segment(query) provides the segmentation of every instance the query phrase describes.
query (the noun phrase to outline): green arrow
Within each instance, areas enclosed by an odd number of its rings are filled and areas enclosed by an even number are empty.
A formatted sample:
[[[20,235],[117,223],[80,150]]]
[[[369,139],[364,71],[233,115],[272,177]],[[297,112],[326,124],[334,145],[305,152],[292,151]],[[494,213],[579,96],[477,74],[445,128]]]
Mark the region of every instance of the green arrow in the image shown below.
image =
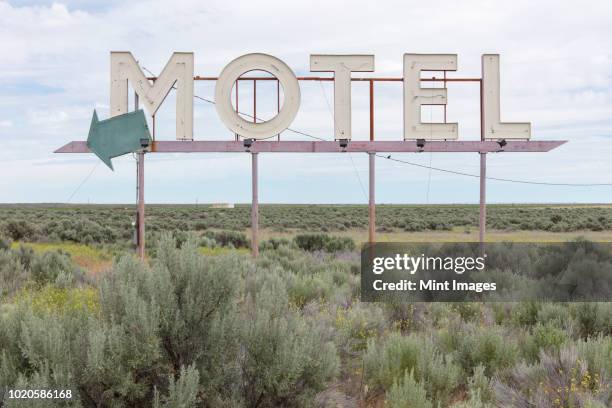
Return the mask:
[[[139,110],[117,116],[101,121],[98,120],[97,112],[94,110],[88,137],[87,142],[88,148],[95,154],[112,170],[114,170],[112,165],[111,158],[137,151],[145,147],[150,145],[151,141],[151,137],[143,110]],[[143,146],[145,141],[147,145]]]

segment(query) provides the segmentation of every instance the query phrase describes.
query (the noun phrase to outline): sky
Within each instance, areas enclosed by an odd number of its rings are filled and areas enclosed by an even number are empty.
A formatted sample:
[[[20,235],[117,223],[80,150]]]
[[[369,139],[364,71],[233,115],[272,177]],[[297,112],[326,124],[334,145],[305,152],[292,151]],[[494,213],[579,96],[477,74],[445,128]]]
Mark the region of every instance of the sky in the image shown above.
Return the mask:
[[[612,1],[561,2],[557,1],[254,1],[79,1],[0,1],[0,203],[50,202],[59,203],[133,203],[135,199],[135,160],[129,155],[114,159],[114,173],[92,155],[60,155],[52,152],[69,141],[86,139],[94,108],[102,119],[109,117],[110,51],[131,51],[140,64],[157,75],[175,50],[195,53],[195,75],[217,76],[232,59],[251,52],[264,52],[280,58],[298,75],[309,75],[310,54],[375,54],[375,76],[401,76],[403,53],[457,53],[459,70],[448,77],[480,77],[481,54],[500,53],[502,121],[532,123],[532,140],[569,140],[564,146],[547,153],[488,154],[488,176],[554,183],[612,183]],[[260,203],[367,203],[368,162],[365,154],[261,154],[259,159]],[[145,200],[158,203],[250,202],[250,156],[243,154],[153,154],[146,156]],[[376,178],[378,203],[478,203],[478,179],[435,171],[378,158]],[[488,180],[486,197],[490,203],[606,203],[612,200],[612,187],[566,187],[517,184]],[[330,82],[301,83],[301,109],[290,127],[324,139],[333,140],[333,88]],[[447,121],[459,123],[459,140],[479,139],[479,97],[477,83],[452,83],[448,87]],[[375,124],[377,140],[402,140],[402,83],[388,83],[375,86]],[[394,159],[478,175],[478,154],[420,154],[393,154]],[[221,123],[212,104],[196,99],[194,103],[194,139],[199,140],[233,140],[233,134]],[[352,85],[353,140],[368,139],[368,90],[365,84]],[[156,139],[175,139],[175,100],[171,92],[156,116]],[[267,120],[275,110],[275,86],[258,84],[257,115]],[[195,82],[195,94],[213,100],[214,83]],[[240,109],[250,114],[252,88],[240,89]],[[423,110],[423,120],[440,121],[439,109]],[[309,140],[285,131],[282,140]]]

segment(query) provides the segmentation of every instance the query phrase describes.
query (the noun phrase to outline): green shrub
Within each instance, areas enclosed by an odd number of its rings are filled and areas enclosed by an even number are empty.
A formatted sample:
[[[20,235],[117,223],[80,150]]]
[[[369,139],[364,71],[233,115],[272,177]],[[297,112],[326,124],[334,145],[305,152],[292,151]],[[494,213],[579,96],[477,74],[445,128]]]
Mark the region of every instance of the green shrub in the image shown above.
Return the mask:
[[[572,314],[578,322],[578,330],[580,335],[584,338],[601,334],[606,335],[612,335],[612,303],[578,303],[572,305],[570,309]]]
[[[480,303],[474,302],[460,302],[452,306],[456,310],[464,321],[468,322],[473,321],[479,321],[482,317],[482,308]]]
[[[375,389],[390,390],[393,384],[401,379],[408,372],[412,372],[415,380],[421,383],[427,392],[427,397],[434,403],[446,406],[453,392],[460,383],[461,370],[454,362],[451,356],[442,354],[433,344],[431,340],[412,335],[404,336],[393,332],[385,341],[369,341],[367,350],[364,356],[365,377],[368,384]]]
[[[316,275],[298,275],[293,278],[289,286],[288,292],[291,303],[301,308],[307,303],[316,300],[328,299],[333,289],[333,282],[327,277],[321,274]]]
[[[587,364],[588,370],[602,378],[612,379],[612,339],[601,335],[594,338],[589,338],[583,341],[578,341],[576,344],[577,351],[580,356]]]
[[[11,220],[6,223],[4,228],[7,234],[13,241],[17,241],[30,239],[34,237],[36,231],[34,226],[30,223],[24,220]]]
[[[195,405],[198,393],[199,375],[198,371],[192,366],[187,368],[183,367],[181,368],[179,378],[175,380],[173,376],[169,376],[168,394],[161,397],[160,396],[155,389],[153,408],[187,408]]]
[[[77,283],[81,283],[85,280],[83,271],[73,263],[67,253],[60,251],[51,251],[40,254],[34,253],[31,248],[19,245],[18,249],[10,249],[0,250],[0,298],[13,295],[21,288],[31,286],[43,287],[48,284],[64,287],[69,287]]]
[[[239,256],[204,257],[198,254],[196,241],[189,239],[176,249],[176,241],[166,234],[162,237],[150,265],[141,263],[131,256],[121,258],[99,283],[99,291],[91,289],[63,289],[51,284],[41,290],[23,291],[14,305],[0,305],[0,383],[12,388],[72,389],[74,406],[92,406],[223,407],[229,406],[268,407],[278,406],[301,407],[311,406],[316,394],[324,389],[337,374],[339,361],[329,328],[289,305],[285,279],[281,278],[281,269],[274,268],[255,275],[261,282],[261,290],[245,293],[244,280],[253,266],[250,260]],[[13,262],[22,265],[20,251],[12,251]],[[43,268],[36,276],[55,276]],[[32,265],[38,262],[35,255]]]
[[[93,243],[113,243],[118,237],[117,231],[107,225],[106,220],[102,219],[97,222],[85,217],[75,217],[66,219],[54,220],[45,225],[42,232],[46,236],[56,240],[90,244]]]
[[[474,396],[470,395],[469,399],[460,403],[452,405],[452,408],[491,408],[495,407],[491,404],[483,402],[480,398],[478,394]]]
[[[352,251],[356,249],[356,245],[353,239],[349,237],[330,237],[325,246],[324,245],[324,250],[331,253],[335,252],[344,251]]]
[[[332,237],[325,234],[301,234],[295,236],[294,241],[298,247],[306,251],[312,252],[317,251],[333,252],[344,251],[350,251],[354,250],[356,246],[354,241],[349,237]]]
[[[452,303],[435,302],[427,305],[426,322],[429,322],[429,327],[446,327],[451,323],[456,323],[460,318],[458,311],[454,308]]]
[[[204,235],[205,237],[213,239],[217,244],[224,247],[243,248],[250,248],[250,241],[245,234],[240,232],[234,231],[206,231]]]
[[[28,278],[28,272],[22,263],[19,255],[17,251],[9,250],[0,250],[0,300],[6,296],[10,296],[24,285]]]
[[[407,333],[412,330],[416,330],[419,324],[422,323],[420,317],[422,308],[418,304],[397,302],[391,302],[383,304],[387,314],[387,318],[394,328],[403,333]]]
[[[592,372],[585,361],[581,359],[576,347],[571,345],[562,348],[556,355],[541,353],[538,364],[530,365],[520,363],[506,374],[504,380],[497,378],[492,382],[497,406],[510,407],[589,407],[609,406],[612,402],[611,384],[607,378],[599,377],[598,373]]]
[[[240,376],[240,392],[244,406],[253,407],[261,406],[266,407],[297,407],[309,405],[314,398],[315,394],[323,389],[325,384],[336,376],[339,366],[339,360],[333,344],[329,341],[325,341],[318,326],[310,324],[294,310],[287,308],[288,300],[282,289],[282,280],[272,280],[267,282],[255,298],[250,298],[245,307],[248,318],[241,329],[241,352],[239,356]]]
[[[189,231],[185,228],[186,229],[180,229],[172,231],[172,237],[176,244],[175,244],[177,248],[181,248],[189,239],[194,239],[196,235],[193,232]]]
[[[471,406],[478,407],[478,403],[485,404],[493,403],[495,399],[491,384],[491,380],[485,375],[485,368],[483,365],[479,365],[474,368],[473,373],[468,379],[467,387],[468,391],[469,399]]]
[[[367,347],[367,343],[369,339],[382,335],[387,326],[387,321],[384,315],[384,311],[376,305],[363,304],[358,302],[345,309],[340,307],[336,311],[335,326],[339,332],[341,340],[339,342],[345,351],[354,352],[363,350]]]
[[[199,246],[201,247],[210,248],[215,248],[217,245],[217,243],[215,239],[204,236],[200,238]]]
[[[406,372],[400,380],[394,383],[386,395],[386,401],[389,407],[394,408],[432,408],[435,406],[427,399],[425,387],[415,380],[412,372]]]
[[[43,285],[56,282],[56,280],[61,279],[65,281],[71,282],[82,278],[84,274],[81,269],[74,265],[70,259],[70,255],[62,251],[48,251],[39,256],[36,256],[30,267],[30,272],[33,280],[39,285]]]
[[[67,406],[81,406],[78,391],[79,377],[83,370],[86,359],[86,348],[84,344],[89,326],[89,312],[83,308],[69,308],[60,313],[49,313],[45,310],[33,311],[28,300],[18,303],[11,309],[0,315],[0,377],[0,384],[7,389],[71,389],[75,397]],[[3,400],[6,406],[22,406],[20,401],[10,401],[5,393]],[[39,406],[49,401],[43,400],[32,400],[30,406]]]
[[[536,302],[521,302],[516,305],[512,310],[512,317],[513,321],[516,325],[523,326],[532,326],[536,324],[538,320],[538,315],[540,308],[540,304]]]
[[[238,278],[245,268],[244,262],[234,256],[213,258],[205,258],[197,254],[197,248],[194,241],[187,241],[180,249],[176,249],[176,242],[166,235],[162,237],[152,271],[144,269],[141,264],[130,258],[123,259],[101,285],[101,303],[103,316],[110,326],[106,331],[124,331],[122,353],[140,357],[136,360],[125,356],[128,371],[139,370],[140,364],[168,366],[173,369],[168,372],[162,369],[142,379],[141,383],[154,382],[184,367],[193,365],[199,370],[203,389],[211,396],[219,392],[219,387],[227,387],[235,378],[235,367],[231,361],[233,355],[236,351],[235,300]],[[113,362],[114,358],[105,358],[105,354],[112,353],[109,335],[100,334],[100,338],[95,342],[101,345],[98,360]],[[108,374],[108,381],[118,376]],[[106,369],[112,373],[113,368],[107,365]],[[127,328],[139,328],[136,332]],[[104,377],[103,371],[97,376]]]
[[[538,312],[537,321],[542,324],[551,324],[558,328],[563,329],[569,328],[571,322],[570,315],[570,310],[567,305],[563,304],[555,303],[543,303],[540,310]]]
[[[514,365],[517,360],[518,354],[518,346],[512,336],[505,333],[500,327],[486,327],[480,328],[469,324],[464,331],[453,333],[457,338],[454,346],[454,350],[457,356],[458,362],[463,368],[464,372],[468,373],[472,372],[477,366],[482,365],[485,369],[485,373],[489,378],[500,370]]]
[[[6,250],[10,249],[12,244],[11,240],[8,239],[3,237],[0,237],[0,251],[2,250]]]
[[[511,304],[507,303],[497,302],[491,305],[493,315],[494,323],[497,325],[503,325],[507,321],[511,319]]]
[[[531,362],[536,361],[541,351],[545,351],[550,354],[553,354],[558,352],[562,344],[568,340],[568,336],[566,332],[556,327],[553,323],[550,323],[543,325],[539,323],[532,329],[532,334],[528,335],[523,344],[523,353],[527,360]]]
[[[261,250],[275,250],[282,246],[289,246],[291,245],[291,241],[285,238],[271,238],[267,240],[260,243],[259,248]]]
[[[434,353],[432,343],[425,342],[415,335],[403,336],[397,333],[391,333],[390,336],[383,341],[369,341],[366,352],[364,356],[364,367],[366,380],[371,387],[376,387],[384,390],[389,388],[398,380],[403,377],[406,371],[410,372],[416,367],[421,353],[430,356]]]
[[[26,245],[20,245],[15,251],[21,263],[26,270],[29,270],[34,262],[37,256],[32,248]]]
[[[301,234],[294,237],[294,241],[298,247],[306,251],[319,251],[323,250],[329,238],[326,234]]]

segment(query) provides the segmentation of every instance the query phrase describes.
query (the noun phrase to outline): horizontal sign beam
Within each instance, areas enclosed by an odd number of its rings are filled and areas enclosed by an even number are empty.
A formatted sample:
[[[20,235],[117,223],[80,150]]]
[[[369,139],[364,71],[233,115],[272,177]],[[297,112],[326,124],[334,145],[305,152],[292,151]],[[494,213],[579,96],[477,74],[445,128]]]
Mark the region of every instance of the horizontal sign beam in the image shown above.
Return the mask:
[[[157,141],[152,143],[151,152],[166,153],[234,153],[248,151],[254,153],[330,153],[353,152],[377,153],[428,152],[547,152],[567,142],[565,141],[507,141],[503,147],[496,141],[428,141],[421,147],[417,146],[417,141],[350,141],[346,147],[341,147],[339,141],[254,141],[250,147],[246,147],[243,141]],[[55,153],[91,153],[85,141],[73,141],[56,150]]]

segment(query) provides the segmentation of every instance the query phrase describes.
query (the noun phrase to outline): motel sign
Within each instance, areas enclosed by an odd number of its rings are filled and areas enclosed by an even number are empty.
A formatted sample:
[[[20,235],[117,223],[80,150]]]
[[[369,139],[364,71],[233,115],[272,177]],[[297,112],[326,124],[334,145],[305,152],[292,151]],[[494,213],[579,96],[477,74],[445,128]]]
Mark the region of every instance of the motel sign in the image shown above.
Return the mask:
[[[265,139],[282,133],[293,121],[300,107],[300,87],[296,75],[284,62],[273,56],[260,53],[242,55],[230,62],[222,71],[217,80],[215,90],[215,104],[220,120],[233,132],[247,139]],[[110,97],[111,117],[128,113],[128,80],[150,115],[154,115],[170,91],[176,86],[176,140],[193,140],[194,54],[175,52],[153,84],[149,81],[130,52],[111,52],[111,90]],[[421,121],[421,105],[447,105],[447,88],[429,88],[421,86],[421,71],[457,71],[457,54],[404,54],[403,59],[403,140],[458,140],[458,123],[430,123]],[[351,72],[374,72],[374,55],[315,55],[310,55],[310,72],[333,72],[334,92],[334,136],[336,140],[351,140]],[[245,74],[256,70],[265,71],[277,78],[284,90],[284,102],[277,115],[265,122],[257,123],[244,119],[233,107],[231,99],[232,88],[238,79]],[[499,54],[484,54],[482,58],[483,131],[485,139],[528,139],[532,136],[530,123],[505,123],[501,121]]]
[[[310,71],[330,73],[334,76],[315,77],[298,77],[281,59],[262,53],[246,54],[231,61],[217,77],[194,76],[194,53],[174,52],[158,77],[146,77],[131,52],[111,52],[110,118],[99,122],[95,112],[88,141],[72,141],[58,149],[56,153],[95,153],[111,167],[110,159],[134,149],[137,154],[137,189],[138,193],[137,230],[138,255],[143,259],[145,254],[144,158],[146,153],[232,153],[245,152],[250,154],[252,167],[251,243],[253,256],[258,255],[258,153],[366,153],[369,157],[368,237],[370,243],[375,243],[375,159],[379,153],[460,152],[478,153],[480,158],[480,186],[479,241],[485,243],[486,207],[486,158],[488,153],[517,152],[547,152],[561,145],[566,141],[531,140],[531,123],[508,123],[501,120],[499,54],[482,54],[482,73],[480,78],[447,78],[446,73],[457,70],[457,54],[403,54],[403,77],[354,77],[353,72],[374,72],[374,55],[324,55],[314,54],[310,56]],[[300,81],[334,81],[334,135],[325,140],[281,140],[280,134],[291,125],[300,107]],[[421,107],[425,105],[448,105],[446,82],[478,83],[480,92],[480,140],[458,140],[458,123],[428,123],[421,120]],[[374,123],[374,84],[381,81],[401,83],[403,87],[403,137],[398,140],[375,140]],[[194,140],[193,129],[194,85],[195,81],[215,81],[215,104],[219,119],[236,135],[234,140]],[[245,120],[238,111],[238,83],[251,80],[255,91],[258,81],[277,80],[277,115],[266,121],[257,122],[256,95],[253,91],[253,121]],[[369,140],[352,140],[351,121],[351,81],[369,82]],[[172,88],[176,90],[176,123],[175,140],[155,140],[155,114]],[[135,92],[135,109],[130,112],[128,106],[128,82]],[[444,71],[444,78],[422,78],[422,71]],[[153,125],[150,137],[140,103],[152,117]],[[243,75],[251,71],[266,71],[272,77],[253,77]],[[432,88],[421,85],[428,82],[443,82],[444,87]],[[279,93],[281,84],[284,92],[284,100],[281,106]],[[236,109],[232,104],[232,91],[236,89]],[[275,136],[277,140],[263,140]]]

